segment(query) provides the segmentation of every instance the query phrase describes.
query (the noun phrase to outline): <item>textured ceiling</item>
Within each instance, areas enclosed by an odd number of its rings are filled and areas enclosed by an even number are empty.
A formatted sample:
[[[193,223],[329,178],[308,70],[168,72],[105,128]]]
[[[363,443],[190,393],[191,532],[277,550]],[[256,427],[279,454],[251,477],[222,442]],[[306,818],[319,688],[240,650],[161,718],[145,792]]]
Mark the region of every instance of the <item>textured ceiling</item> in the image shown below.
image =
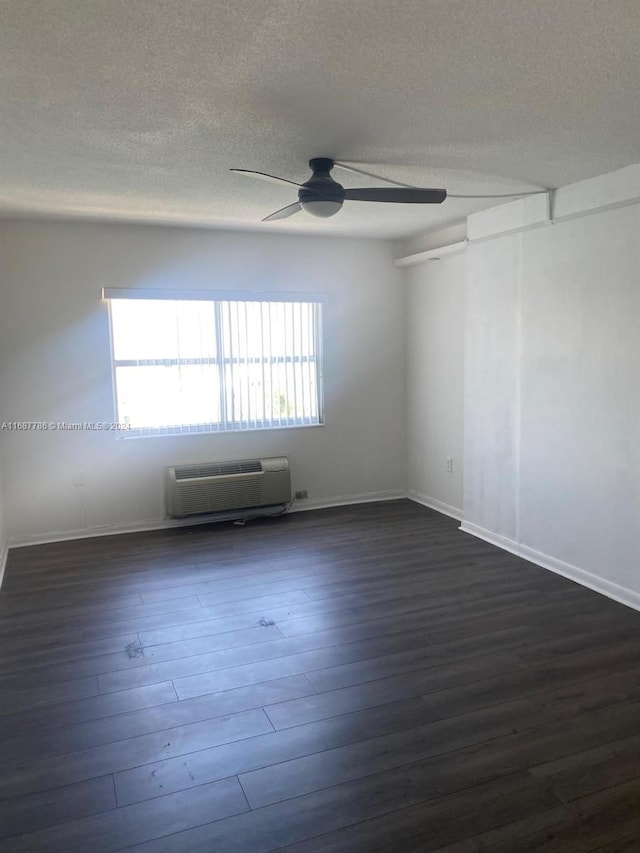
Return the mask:
[[[305,181],[309,157],[327,155],[411,184],[443,186],[456,193],[507,192],[542,186],[557,186],[619,168],[639,160],[640,4],[638,0],[198,0],[0,0],[0,213],[64,215],[248,227],[296,198],[287,188],[229,174],[230,166],[265,171]],[[305,214],[259,228],[381,237],[407,236],[439,227],[496,202],[451,200],[434,207],[349,202],[335,218],[321,222]],[[346,186],[374,185],[370,180],[334,172]]]

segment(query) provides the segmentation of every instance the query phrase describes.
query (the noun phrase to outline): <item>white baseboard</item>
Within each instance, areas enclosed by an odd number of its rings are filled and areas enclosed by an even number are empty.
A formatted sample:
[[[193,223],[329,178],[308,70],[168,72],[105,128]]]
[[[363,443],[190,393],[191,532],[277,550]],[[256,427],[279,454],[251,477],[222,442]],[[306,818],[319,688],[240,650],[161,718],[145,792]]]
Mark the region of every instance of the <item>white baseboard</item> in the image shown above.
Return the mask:
[[[426,507],[434,510],[453,518],[457,520],[462,520],[463,516],[463,510],[413,490],[408,490],[407,497],[411,500]]]
[[[124,534],[209,524],[217,520],[210,516],[198,518],[146,520],[104,527],[37,534],[13,538],[9,541],[7,549],[54,543],[57,542]],[[406,492],[395,490],[338,496],[322,500],[309,500],[294,502],[290,511],[297,512],[347,505],[406,498]]]
[[[45,534],[36,534],[13,538],[9,542],[9,548],[18,548],[48,544],[59,542],[101,537],[182,527],[211,523],[211,518],[201,519],[175,519],[143,520],[126,524],[55,532],[49,532]]]
[[[0,540],[0,587],[1,587],[3,579],[7,561],[8,555],[8,543],[5,537],[1,537]]]
[[[462,531],[495,545],[541,567],[551,571],[593,590],[629,607],[640,611],[640,593],[620,585],[580,568],[495,533],[472,523],[463,521],[460,527]]]
[[[519,547],[515,540],[502,536],[482,527],[467,521],[463,520],[460,526],[460,530],[483,540],[515,555],[520,557],[520,552]]]

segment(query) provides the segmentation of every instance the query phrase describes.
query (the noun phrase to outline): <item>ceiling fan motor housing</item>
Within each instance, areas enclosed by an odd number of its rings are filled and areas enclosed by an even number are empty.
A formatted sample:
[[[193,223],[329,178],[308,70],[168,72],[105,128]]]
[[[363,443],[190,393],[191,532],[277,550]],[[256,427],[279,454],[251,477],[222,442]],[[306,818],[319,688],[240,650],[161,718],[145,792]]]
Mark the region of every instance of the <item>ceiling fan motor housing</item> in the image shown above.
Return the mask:
[[[329,158],[314,158],[309,161],[309,165],[313,173],[310,179],[301,185],[298,195],[299,201],[304,209],[313,215],[325,218],[338,212],[342,206],[345,196],[345,189],[331,177],[330,172],[335,162]]]
[[[276,211],[263,219],[263,221],[286,219],[303,210],[316,217],[327,218],[339,212],[345,200],[367,202],[415,204],[438,204],[443,202],[447,196],[446,189],[415,187],[404,185],[391,187],[363,188],[350,188],[346,189],[332,178],[330,173],[335,164],[332,158],[319,157],[310,159],[309,164],[312,171],[311,179],[302,184],[265,173],[251,170],[234,169],[230,171],[298,187],[298,200]]]

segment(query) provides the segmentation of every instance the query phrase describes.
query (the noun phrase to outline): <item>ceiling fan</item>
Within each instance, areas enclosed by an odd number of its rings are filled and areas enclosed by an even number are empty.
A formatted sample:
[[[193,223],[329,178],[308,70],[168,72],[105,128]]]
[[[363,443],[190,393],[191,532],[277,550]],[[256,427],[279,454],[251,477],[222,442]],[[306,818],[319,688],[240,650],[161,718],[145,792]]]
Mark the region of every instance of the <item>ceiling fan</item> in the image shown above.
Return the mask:
[[[278,210],[266,217],[261,221],[271,221],[287,218],[303,210],[314,216],[325,218],[335,215],[341,208],[345,200],[350,201],[359,201],[412,204],[438,204],[443,202],[447,196],[446,190],[438,188],[420,188],[395,186],[387,188],[345,188],[331,177],[330,173],[335,164],[332,158],[314,158],[309,161],[312,174],[309,180],[302,184],[253,170],[235,169],[229,170],[234,173],[297,187],[299,200]]]

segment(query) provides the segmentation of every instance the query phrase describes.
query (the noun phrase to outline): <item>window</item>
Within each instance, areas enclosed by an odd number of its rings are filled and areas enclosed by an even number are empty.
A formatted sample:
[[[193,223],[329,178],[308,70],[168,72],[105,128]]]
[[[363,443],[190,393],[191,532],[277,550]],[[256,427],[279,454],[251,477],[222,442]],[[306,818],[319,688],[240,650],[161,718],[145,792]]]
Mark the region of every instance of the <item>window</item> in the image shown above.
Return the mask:
[[[117,421],[131,426],[126,435],[153,435],[264,429],[322,424],[320,341],[321,337],[321,302],[306,301],[265,301],[209,298],[202,295],[177,298],[131,298],[126,291],[104,292],[110,303],[113,364]]]

